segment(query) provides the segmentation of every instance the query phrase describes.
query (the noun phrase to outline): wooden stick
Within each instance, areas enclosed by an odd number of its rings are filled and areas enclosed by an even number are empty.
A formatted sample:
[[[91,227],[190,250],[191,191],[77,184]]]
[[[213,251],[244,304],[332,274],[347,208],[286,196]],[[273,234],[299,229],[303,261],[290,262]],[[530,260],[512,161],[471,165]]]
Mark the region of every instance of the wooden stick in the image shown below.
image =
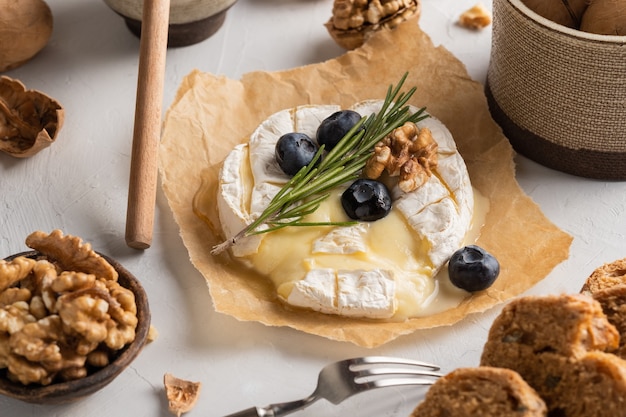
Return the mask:
[[[162,108],[169,18],[170,0],[144,0],[142,22],[137,90],[128,200],[126,231],[126,241],[128,246],[138,249],[146,249],[151,246],[154,221],[154,212],[156,201],[157,177],[157,157],[161,131],[161,116]]]

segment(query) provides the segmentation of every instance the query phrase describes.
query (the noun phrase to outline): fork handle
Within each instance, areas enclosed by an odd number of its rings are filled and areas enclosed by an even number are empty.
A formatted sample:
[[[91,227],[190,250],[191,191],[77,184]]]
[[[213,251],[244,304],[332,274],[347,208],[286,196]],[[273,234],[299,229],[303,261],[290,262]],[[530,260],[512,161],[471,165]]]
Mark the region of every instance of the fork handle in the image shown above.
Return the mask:
[[[245,410],[240,411],[236,413],[228,415],[224,417],[268,417],[272,414],[268,414],[264,412],[266,411],[257,407],[252,407]]]
[[[252,407],[223,417],[282,417],[304,408],[316,401],[319,398],[313,395],[304,399],[290,402],[273,404],[263,407]]]
[[[268,406],[266,407],[253,407],[225,416],[226,417],[278,417],[283,415],[287,413],[276,414],[272,406]]]

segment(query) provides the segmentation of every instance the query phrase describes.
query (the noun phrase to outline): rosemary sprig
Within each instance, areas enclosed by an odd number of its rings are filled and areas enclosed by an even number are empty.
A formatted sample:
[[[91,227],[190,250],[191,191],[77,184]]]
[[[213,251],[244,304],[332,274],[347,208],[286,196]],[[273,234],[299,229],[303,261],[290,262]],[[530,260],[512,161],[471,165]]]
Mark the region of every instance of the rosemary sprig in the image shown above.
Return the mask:
[[[290,226],[348,226],[357,222],[325,222],[307,223],[301,221],[305,216],[314,212],[329,195],[330,190],[340,185],[357,179],[373,151],[375,145],[387,135],[408,121],[416,123],[429,116],[424,114],[424,107],[414,114],[410,114],[409,108],[406,104],[417,89],[413,88],[405,93],[399,93],[408,75],[406,72],[396,87],[390,86],[380,111],[367,117],[363,117],[341,140],[338,144],[323,157],[324,147],[320,147],[313,161],[302,169],[288,181],[274,197],[268,206],[258,218],[233,237],[214,247],[210,253],[218,254],[234,245],[241,239],[247,236],[275,231]]]

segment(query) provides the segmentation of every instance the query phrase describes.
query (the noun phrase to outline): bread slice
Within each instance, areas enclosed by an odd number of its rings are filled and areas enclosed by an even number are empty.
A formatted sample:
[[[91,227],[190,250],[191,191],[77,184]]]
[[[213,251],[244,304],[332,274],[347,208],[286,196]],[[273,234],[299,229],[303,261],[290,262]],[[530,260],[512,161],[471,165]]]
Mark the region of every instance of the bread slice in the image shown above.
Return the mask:
[[[599,302],[602,307],[604,313],[607,317],[609,322],[614,325],[620,335],[619,346],[613,353],[619,356],[623,359],[626,359],[626,284],[619,284],[610,287],[597,290],[592,295],[595,300]]]
[[[581,293],[591,295],[599,290],[622,284],[626,284],[626,258],[605,264],[593,271],[591,275],[586,280],[582,288]]]
[[[488,367],[476,367],[472,368],[460,368],[437,380],[427,393],[423,402],[418,405],[410,417],[441,417],[445,416],[464,417],[473,417],[477,416],[490,417],[539,417],[546,416],[547,410],[545,403],[531,387],[515,372],[508,369]]]
[[[566,368],[558,388],[558,394],[550,405],[550,416],[579,417],[613,417],[626,415],[626,361],[612,354],[597,352],[589,352]]]
[[[498,354],[497,350],[501,347],[505,349],[512,345],[523,347],[535,353],[551,352],[560,355],[578,357],[590,350],[606,350],[617,346],[619,337],[616,329],[607,320],[599,303],[591,298],[580,294],[564,294],[562,295],[528,296],[515,299],[503,308],[500,314],[493,322],[483,354],[485,358]]]
[[[605,264],[593,271],[591,275],[586,280],[580,292],[591,296],[601,304],[602,308],[610,323],[614,325],[618,331],[620,336],[620,341],[618,349],[614,353],[626,360],[626,258]]]
[[[604,351],[617,349],[619,339],[618,332],[605,316],[599,303],[592,298],[581,294],[563,295],[531,296],[518,298],[505,306],[492,325],[481,358],[480,365],[507,368],[517,371],[526,382],[536,390],[546,403],[550,411],[564,394],[561,386],[566,373],[579,359],[585,357],[589,351]]]

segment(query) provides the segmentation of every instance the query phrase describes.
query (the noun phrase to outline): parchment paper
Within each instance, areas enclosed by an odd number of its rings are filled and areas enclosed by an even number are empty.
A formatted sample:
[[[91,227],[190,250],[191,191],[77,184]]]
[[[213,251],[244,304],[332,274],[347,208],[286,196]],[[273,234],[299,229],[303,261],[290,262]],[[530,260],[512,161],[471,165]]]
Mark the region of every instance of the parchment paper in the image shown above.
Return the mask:
[[[462,63],[443,47],[435,47],[413,19],[393,30],[377,33],[362,47],[329,61],[279,72],[251,72],[237,80],[195,71],[185,78],[166,116],[159,156],[162,185],[192,262],[207,280],[215,310],[245,321],[256,321],[273,326],[287,326],[331,339],[351,342],[361,346],[374,347],[420,329],[453,324],[469,314],[481,312],[526,290],[544,278],[558,264],[567,258],[572,238],[550,222],[534,202],[523,193],[515,179],[512,147],[490,116],[481,84],[470,79]],[[389,323],[352,319],[290,309],[277,301],[273,286],[265,279],[233,267],[228,258],[211,256],[210,249],[222,240],[204,220],[216,224],[214,188],[218,166],[234,145],[245,140],[260,122],[276,111],[304,104],[338,104],[345,107],[363,99],[383,99],[390,84],[395,85],[407,70],[409,75],[404,87],[418,87],[411,103],[428,111],[447,125],[467,163],[473,185],[490,200],[490,209],[478,243],[496,256],[501,264],[501,275],[491,289],[475,294],[453,310],[429,317]],[[203,220],[193,209],[194,197],[207,218]],[[199,188],[205,191],[196,196]]]

